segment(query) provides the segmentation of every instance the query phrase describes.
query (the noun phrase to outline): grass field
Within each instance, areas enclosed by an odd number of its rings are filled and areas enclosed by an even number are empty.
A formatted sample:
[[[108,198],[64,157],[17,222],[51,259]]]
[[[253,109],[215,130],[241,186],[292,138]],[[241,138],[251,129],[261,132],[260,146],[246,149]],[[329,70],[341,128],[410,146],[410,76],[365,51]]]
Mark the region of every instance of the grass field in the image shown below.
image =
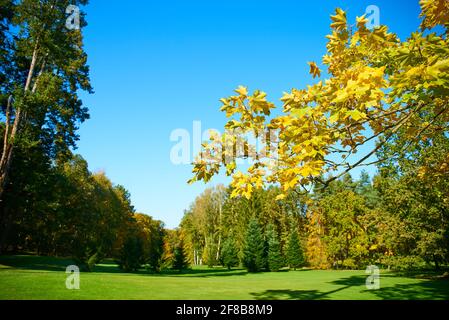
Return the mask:
[[[144,272],[130,274],[122,273],[113,263],[98,265],[93,273],[81,273],[81,290],[67,290],[65,286],[65,266],[73,264],[71,260],[26,256],[2,256],[0,260],[0,300],[43,299],[47,300],[62,299],[110,299],[115,300],[130,299],[149,300],[153,299],[170,300],[220,300],[235,299],[239,300],[254,299],[303,299],[307,300],[322,299],[364,300],[379,299],[449,299],[449,280],[432,278],[430,274],[418,276],[407,276],[384,272],[381,276],[381,290],[366,290],[365,282],[366,276],[364,271],[323,271],[307,270],[273,273],[249,274],[243,270],[228,271],[221,268],[210,269],[206,268],[193,269],[184,274],[169,272],[156,275]]]

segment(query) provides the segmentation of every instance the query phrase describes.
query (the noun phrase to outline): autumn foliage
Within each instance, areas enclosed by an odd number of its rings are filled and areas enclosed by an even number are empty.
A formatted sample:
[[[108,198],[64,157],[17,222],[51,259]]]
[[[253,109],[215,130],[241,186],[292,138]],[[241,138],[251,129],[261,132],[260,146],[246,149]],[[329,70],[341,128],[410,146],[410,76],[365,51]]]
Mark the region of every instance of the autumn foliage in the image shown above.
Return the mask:
[[[209,142],[203,143],[203,150],[194,163],[192,182],[200,180],[207,182],[223,168],[233,179],[234,197],[243,196],[249,198],[255,189],[262,188],[268,184],[279,183],[284,191],[277,199],[283,199],[289,190],[300,188],[309,191],[311,186],[317,183],[325,185],[357,167],[386,159],[373,159],[379,150],[398,135],[402,133],[403,143],[391,157],[396,156],[405,149],[445,130],[449,119],[448,104],[449,82],[449,46],[447,37],[449,17],[448,2],[444,0],[422,0],[421,5],[423,18],[421,28],[402,41],[384,25],[368,29],[366,16],[358,17],[355,27],[349,26],[345,12],[339,8],[331,18],[331,32],[327,37],[327,53],[323,56],[321,68],[315,62],[309,62],[311,75],[318,80],[305,88],[293,89],[282,97],[281,115],[273,116],[272,111],[277,108],[274,103],[268,101],[266,93],[258,90],[251,93],[246,87],[240,86],[233,96],[221,99],[223,111],[229,120],[225,126],[226,132],[221,136],[213,135]],[[246,172],[238,171],[236,158],[250,158],[253,162]],[[256,152],[256,146],[250,143],[249,135],[264,140],[263,152]],[[361,155],[361,148],[374,140],[375,146]]]

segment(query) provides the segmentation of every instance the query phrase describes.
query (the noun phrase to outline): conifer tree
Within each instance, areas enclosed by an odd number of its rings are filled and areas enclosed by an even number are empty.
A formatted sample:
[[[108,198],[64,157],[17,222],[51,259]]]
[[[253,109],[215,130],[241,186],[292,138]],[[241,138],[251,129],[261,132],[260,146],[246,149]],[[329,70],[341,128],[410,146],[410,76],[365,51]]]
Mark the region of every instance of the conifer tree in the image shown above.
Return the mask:
[[[280,244],[278,239],[278,235],[273,225],[269,224],[267,227],[266,235],[268,246],[268,269],[271,271],[279,271],[283,266],[284,261],[281,252]]]
[[[290,268],[292,268],[295,270],[303,266],[305,261],[304,256],[303,250],[299,240],[298,232],[297,232],[296,228],[293,228],[291,232],[290,239],[288,244],[287,257],[288,263]]]
[[[236,246],[235,241],[233,238],[229,238],[224,242],[223,247],[222,255],[223,259],[223,265],[229,269],[229,270],[233,267],[238,266],[239,262],[238,254],[238,250]]]
[[[184,244],[182,240],[176,247],[174,250],[174,256],[173,269],[177,270],[181,272],[186,269],[187,269],[189,265],[187,261],[187,259],[184,248]]]
[[[257,272],[261,271],[264,267],[264,243],[262,235],[261,230],[258,223],[254,218],[249,223],[247,231],[245,240],[244,259],[244,264],[249,272]]]

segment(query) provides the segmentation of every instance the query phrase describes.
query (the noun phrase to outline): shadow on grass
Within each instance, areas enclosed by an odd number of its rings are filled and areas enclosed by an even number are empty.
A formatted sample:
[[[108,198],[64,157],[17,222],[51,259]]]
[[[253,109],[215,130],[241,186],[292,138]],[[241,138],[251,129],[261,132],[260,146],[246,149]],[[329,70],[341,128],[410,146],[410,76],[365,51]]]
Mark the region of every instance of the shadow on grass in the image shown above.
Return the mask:
[[[152,274],[155,276],[159,276],[164,277],[162,276],[196,277],[200,278],[211,277],[217,277],[238,276],[242,276],[248,274],[246,270],[239,269],[235,269],[229,270],[225,268],[213,268],[209,269],[193,269],[185,270],[181,273],[175,270],[165,270],[159,273]]]
[[[378,298],[385,300],[449,300],[449,280],[443,279],[441,280],[423,280],[422,282],[409,284],[397,284],[387,287],[382,287],[378,290],[361,290],[362,293],[368,293],[373,294]],[[255,299],[262,300],[324,300],[333,299],[332,294],[342,291],[355,286],[364,289],[365,285],[366,277],[362,276],[353,276],[340,279],[330,282],[330,283],[341,286],[336,289],[330,291],[308,290],[268,290],[261,292],[252,294]],[[382,278],[391,277],[393,278],[401,276],[393,274],[382,275]]]
[[[111,261],[104,261],[98,265],[94,268],[93,272],[106,273],[119,273],[126,274],[147,276],[162,277],[197,277],[201,278],[208,277],[245,275],[248,273],[244,270],[240,269],[234,269],[228,270],[227,268],[221,267],[194,269],[186,269],[181,272],[174,270],[167,269],[160,272],[155,272],[151,270],[143,269],[136,271],[127,273],[120,269],[114,261],[110,260]]]
[[[340,291],[342,291],[353,286],[359,286],[365,283],[365,277],[361,276],[352,276],[347,278],[337,280],[332,282],[334,284],[341,285],[341,287],[335,289],[330,291],[308,290],[267,290],[263,292],[257,293],[252,293],[254,298],[260,300],[325,300],[332,299],[331,295]]]
[[[101,263],[95,266],[92,273],[101,273],[122,274],[148,276],[161,277],[199,277],[197,278],[246,275],[247,271],[240,269],[236,269],[228,270],[227,268],[215,267],[217,268],[191,269],[185,270],[181,272],[174,270],[164,270],[158,273],[154,272],[150,270],[142,269],[138,271],[128,273],[121,270],[115,262],[111,259],[106,259]],[[22,256],[0,256],[0,265],[17,269],[35,271],[65,271],[67,266],[76,264],[72,259],[24,255]]]
[[[449,279],[426,279],[418,283],[406,284],[395,284],[394,286],[382,287],[382,281],[381,284],[381,289],[370,291],[373,294],[379,298],[386,300],[449,300]],[[392,278],[399,277],[399,275],[393,274],[383,275],[382,278]],[[420,273],[418,278],[422,278]],[[368,290],[362,291],[367,292]]]
[[[19,269],[31,270],[44,271],[65,271],[67,266],[76,264],[72,259],[56,258],[52,258],[36,256],[27,256],[0,256],[0,264],[9,267]]]

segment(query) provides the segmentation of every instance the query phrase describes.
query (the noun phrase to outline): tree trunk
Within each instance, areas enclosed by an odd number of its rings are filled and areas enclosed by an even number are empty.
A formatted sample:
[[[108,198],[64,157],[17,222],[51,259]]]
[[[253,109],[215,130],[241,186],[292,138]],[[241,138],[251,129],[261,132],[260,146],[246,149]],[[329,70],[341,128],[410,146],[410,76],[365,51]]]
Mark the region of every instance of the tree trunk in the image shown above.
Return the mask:
[[[221,195],[220,193],[219,206],[219,237],[218,242],[216,255],[216,259],[217,263],[219,262],[221,246],[222,238],[221,232],[222,228],[222,202]]]
[[[0,201],[3,201],[3,195],[7,184],[10,171],[14,147],[14,140],[16,137],[24,114],[21,109],[17,107],[13,126],[10,134],[9,130],[9,126],[10,114],[12,106],[12,98],[8,99],[6,126],[4,136],[4,146],[2,151],[2,155],[0,161]],[[36,42],[27,78],[24,90],[26,94],[29,90],[32,82],[38,56],[38,42]],[[36,83],[32,90],[35,91],[36,89]]]
[[[217,247],[216,259],[217,263],[220,259],[220,255],[221,245],[221,235],[220,233]]]

